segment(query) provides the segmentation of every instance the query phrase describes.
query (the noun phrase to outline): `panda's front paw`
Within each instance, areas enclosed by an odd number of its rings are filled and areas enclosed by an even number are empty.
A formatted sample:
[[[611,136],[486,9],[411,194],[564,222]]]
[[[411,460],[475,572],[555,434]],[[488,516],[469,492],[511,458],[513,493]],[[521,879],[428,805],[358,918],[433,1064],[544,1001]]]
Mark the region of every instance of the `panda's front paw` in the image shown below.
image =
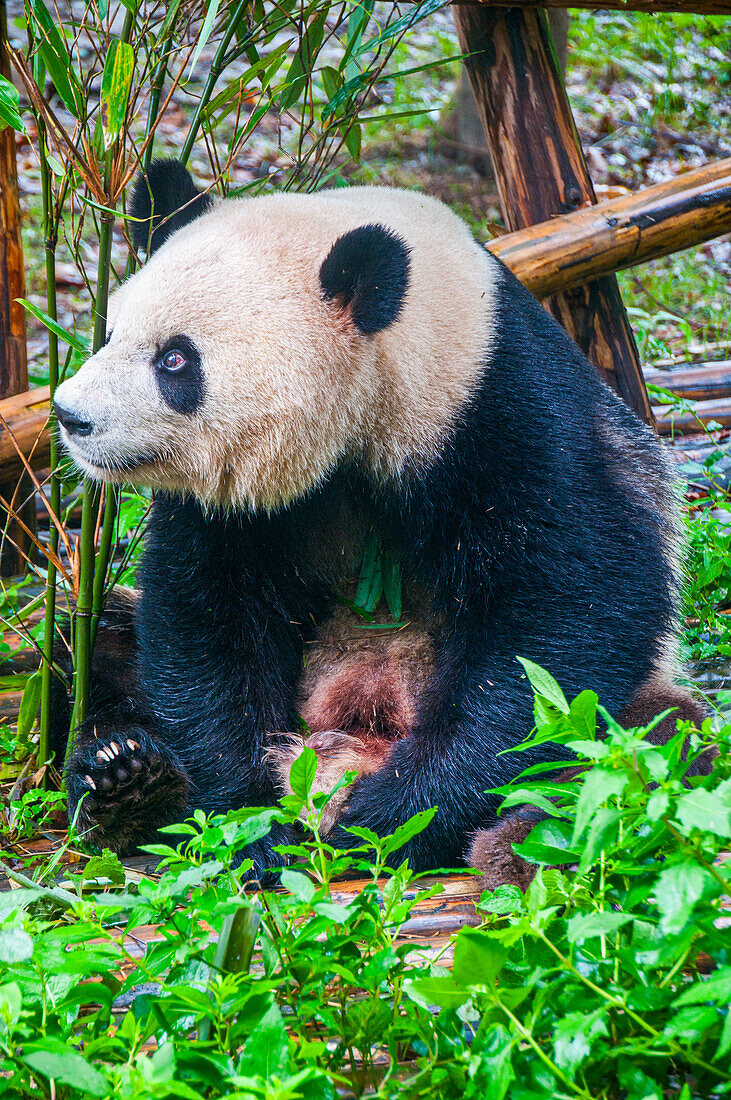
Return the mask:
[[[76,827],[81,837],[97,848],[108,848],[122,854],[134,851],[138,846],[154,840],[160,826],[172,823],[183,818],[191,785],[183,768],[168,750],[137,725],[114,730],[95,731],[96,737],[80,739],[67,766],[66,781],[69,794],[69,816],[72,821],[78,809]]]

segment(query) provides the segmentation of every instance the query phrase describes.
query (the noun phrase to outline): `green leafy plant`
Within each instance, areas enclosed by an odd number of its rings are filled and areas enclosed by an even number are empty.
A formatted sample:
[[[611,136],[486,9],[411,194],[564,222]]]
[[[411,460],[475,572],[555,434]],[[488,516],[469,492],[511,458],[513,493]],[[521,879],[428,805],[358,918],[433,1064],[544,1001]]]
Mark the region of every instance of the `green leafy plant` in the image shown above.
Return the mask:
[[[483,895],[478,908],[483,924],[457,933],[451,970],[400,933],[415,907],[442,892],[441,884],[414,876],[397,852],[408,838],[427,826],[434,810],[419,815],[386,839],[357,828],[352,852],[334,851],[319,830],[326,795],[311,795],[316,760],[307,748],[292,767],[291,793],[278,808],[204,817],[165,830],[174,842],[149,847],[160,860],[157,875],[134,883],[114,855],[105,853],[52,887],[10,870],[18,889],[0,896],[0,1070],[10,1095],[251,1098],[424,1097],[535,1100],[574,1097],[711,1099],[731,1092],[731,959],[720,907],[730,881],[719,856],[731,841],[731,728],[683,728],[663,747],[651,743],[652,728],[624,731],[586,691],[569,703],[549,674],[524,661],[535,695],[536,731],[517,751],[549,740],[564,747],[577,772],[563,783],[551,783],[545,766],[530,768],[521,779],[500,790],[506,812],[519,805],[535,806],[546,815],[518,849],[538,870],[526,895],[508,884]],[[251,893],[242,847],[266,834],[274,820],[303,820],[302,841],[280,851],[286,864],[279,889]],[[709,750],[717,753],[714,775],[688,779],[688,766]],[[346,873],[365,876],[359,891],[339,895],[336,879]]]

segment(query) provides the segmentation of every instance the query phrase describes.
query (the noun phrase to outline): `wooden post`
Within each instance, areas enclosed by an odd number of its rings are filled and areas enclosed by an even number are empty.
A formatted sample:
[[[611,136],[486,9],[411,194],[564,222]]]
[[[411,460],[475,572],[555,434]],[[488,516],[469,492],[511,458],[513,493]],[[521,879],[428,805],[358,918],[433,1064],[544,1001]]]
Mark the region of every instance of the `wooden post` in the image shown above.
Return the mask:
[[[505,221],[513,231],[597,202],[581,147],[552,42],[544,9],[510,9],[459,5],[453,9],[465,63],[484,124]],[[642,377],[637,349],[615,278],[611,274],[556,296],[549,301],[549,308],[617,392],[645,421],[654,421]]]
[[[14,130],[9,126],[0,131],[0,399],[28,390],[25,323],[25,310],[15,299],[25,297],[25,284]],[[0,504],[0,532],[6,530],[0,561],[0,574],[7,576],[23,572],[32,544],[19,523],[9,520],[7,511]],[[25,475],[19,481],[0,482],[0,496],[15,507],[27,526],[35,531],[35,504],[30,480]],[[7,21],[6,2],[0,2],[0,73],[10,80],[10,68],[7,50]]]

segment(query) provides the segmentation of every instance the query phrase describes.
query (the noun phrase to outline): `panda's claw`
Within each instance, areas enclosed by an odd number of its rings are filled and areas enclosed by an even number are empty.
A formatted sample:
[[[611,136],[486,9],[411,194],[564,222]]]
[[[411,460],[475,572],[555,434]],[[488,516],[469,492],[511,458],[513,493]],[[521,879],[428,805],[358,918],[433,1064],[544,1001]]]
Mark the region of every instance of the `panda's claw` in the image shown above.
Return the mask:
[[[97,848],[108,848],[121,853],[134,851],[138,845],[154,839],[158,827],[182,818],[187,805],[190,785],[186,773],[175,757],[140,727],[135,726],[133,737],[112,730],[105,736],[103,730],[94,728],[94,738],[79,738],[66,771],[70,819],[75,817],[80,834]]]

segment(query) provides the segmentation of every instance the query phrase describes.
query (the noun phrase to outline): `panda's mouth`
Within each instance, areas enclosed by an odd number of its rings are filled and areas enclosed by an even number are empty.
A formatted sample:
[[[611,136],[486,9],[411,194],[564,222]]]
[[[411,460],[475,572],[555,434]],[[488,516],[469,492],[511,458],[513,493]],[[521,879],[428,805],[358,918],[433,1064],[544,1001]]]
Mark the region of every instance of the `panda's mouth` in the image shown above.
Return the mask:
[[[76,440],[70,440],[64,432],[65,437],[63,441],[70,456],[83,473],[98,481],[112,481],[116,482],[130,480],[130,476],[142,468],[154,466],[162,461],[163,456],[154,452],[133,452],[122,455],[117,454],[113,455],[80,446]]]

